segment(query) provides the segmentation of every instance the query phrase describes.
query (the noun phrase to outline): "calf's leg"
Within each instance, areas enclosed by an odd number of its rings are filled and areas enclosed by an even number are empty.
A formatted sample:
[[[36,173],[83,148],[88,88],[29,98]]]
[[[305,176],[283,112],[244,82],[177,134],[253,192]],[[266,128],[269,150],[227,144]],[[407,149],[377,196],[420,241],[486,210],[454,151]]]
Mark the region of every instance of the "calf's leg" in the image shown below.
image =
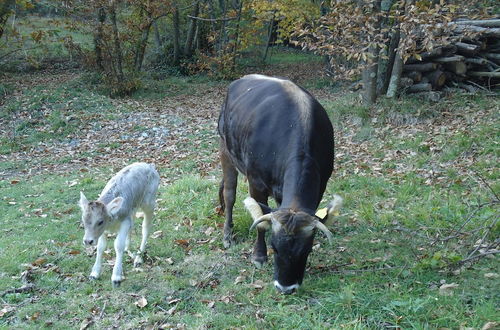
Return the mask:
[[[134,260],[134,267],[136,267],[140,266],[143,262],[143,255],[146,247],[147,241],[147,239],[151,230],[152,225],[153,211],[152,209],[145,209],[144,212],[144,217],[142,225],[142,238],[139,250]]]
[[[91,271],[90,278],[93,279],[97,279],[100,275],[101,272],[102,258],[103,253],[106,248],[107,242],[106,234],[104,232],[98,239],[96,255],[96,259]]]
[[[232,231],[233,225],[232,213],[236,195],[237,181],[238,173],[227,154],[223,149],[225,149],[221,147],[220,155],[222,168],[223,172],[223,184],[221,184],[224,203],[225,209],[225,215],[224,234],[223,243],[225,248],[229,248],[233,243]]]
[[[126,239],[130,230],[131,226],[131,217],[127,217],[121,224],[114,243],[115,250],[116,254],[116,258],[111,279],[113,287],[119,287],[123,279],[123,268],[122,270],[123,256],[125,247]]]

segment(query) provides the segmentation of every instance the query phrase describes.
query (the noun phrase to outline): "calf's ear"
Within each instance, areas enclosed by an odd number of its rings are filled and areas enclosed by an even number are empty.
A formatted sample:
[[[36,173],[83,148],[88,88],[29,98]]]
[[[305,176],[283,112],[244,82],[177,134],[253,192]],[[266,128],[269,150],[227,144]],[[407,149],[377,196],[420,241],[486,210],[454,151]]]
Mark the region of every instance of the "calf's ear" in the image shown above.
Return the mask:
[[[123,204],[123,198],[121,197],[117,197],[107,204],[106,205],[106,210],[109,216],[113,217],[118,213],[121,208]]]
[[[80,196],[79,205],[82,210],[83,210],[88,207],[89,202],[88,201],[83,192],[80,192]]]

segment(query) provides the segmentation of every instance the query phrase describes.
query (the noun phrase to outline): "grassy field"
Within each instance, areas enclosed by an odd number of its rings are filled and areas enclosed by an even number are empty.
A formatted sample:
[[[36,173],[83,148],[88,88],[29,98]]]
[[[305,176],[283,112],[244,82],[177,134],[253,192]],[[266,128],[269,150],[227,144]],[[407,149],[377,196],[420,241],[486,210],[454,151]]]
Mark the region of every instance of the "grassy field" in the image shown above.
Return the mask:
[[[327,89],[311,89],[328,111],[336,130],[336,168],[320,206],[324,206],[335,192],[345,197],[345,206],[332,228],[336,240],[332,246],[319,234],[309,260],[303,287],[294,295],[282,296],[271,286],[272,262],[262,269],[255,269],[249,260],[255,233],[249,232],[251,220],[241,204],[247,193],[246,181],[240,180],[234,218],[238,244],[226,251],[222,246],[222,218],[216,214],[218,184],[221,172],[217,159],[216,119],[224,94],[225,83],[214,83],[204,78],[175,78],[152,82],[130,99],[112,100],[89,87],[88,77],[79,73],[27,74],[5,77],[3,86],[10,86],[1,100],[0,197],[0,328],[8,328],[232,328],[418,328],[477,328],[500,321],[499,262],[494,254],[460,264],[476,250],[485,249],[498,238],[499,150],[499,100],[485,95],[451,95],[436,105],[416,99],[384,101],[371,110],[360,105],[358,95],[346,92],[333,93]],[[124,265],[126,279],[120,288],[112,289],[110,280],[114,249],[106,251],[102,277],[95,282],[88,279],[94,256],[92,250],[83,248],[78,201],[80,191],[94,199],[114,172],[134,160],[155,162],[163,178],[145,265],[135,270],[129,257]],[[132,246],[137,249],[140,238],[140,223],[134,227]],[[315,87],[314,81],[303,81],[304,85]]]

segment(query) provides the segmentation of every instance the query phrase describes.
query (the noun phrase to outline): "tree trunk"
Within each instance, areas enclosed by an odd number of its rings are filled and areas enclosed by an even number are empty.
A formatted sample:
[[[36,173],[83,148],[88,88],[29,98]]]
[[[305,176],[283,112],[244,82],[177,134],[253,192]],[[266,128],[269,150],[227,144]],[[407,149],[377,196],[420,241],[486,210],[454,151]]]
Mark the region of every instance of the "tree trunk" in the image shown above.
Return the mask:
[[[398,28],[397,30],[391,37],[389,48],[387,52],[388,60],[379,59],[379,65],[377,79],[377,90],[378,88],[377,94],[380,95],[386,94],[389,84],[396,55],[396,49],[399,43],[400,37],[400,32]]]
[[[225,53],[227,41],[226,21],[227,20],[223,19],[220,26],[219,39],[219,44],[218,51],[219,49],[219,54],[222,55]],[[225,1],[223,0],[219,0],[219,7],[221,8],[222,14],[222,18],[226,18],[226,8]]]
[[[240,0],[240,5],[239,5],[237,22],[235,34],[234,39],[234,43],[232,63],[233,67],[232,70],[234,71],[236,66],[236,62],[237,52],[239,44],[239,36],[241,19],[243,4],[244,0]]]
[[[174,55],[173,64],[177,66],[180,62],[180,30],[179,15],[179,11],[177,6],[175,6],[173,13],[173,41]]]
[[[5,25],[11,13],[11,9],[15,3],[15,0],[3,0],[3,2],[0,6],[0,38],[3,36],[4,30]]]
[[[155,39],[156,48],[159,50],[162,46],[162,41],[159,30],[157,22],[157,20],[155,20],[153,24],[154,33]]]
[[[94,36],[94,49],[96,61],[96,65],[99,71],[102,72],[104,71],[103,56],[102,57],[103,51],[103,38],[104,34],[103,30],[106,17],[106,13],[105,8],[101,6],[97,11],[97,15],[98,21],[96,34]]]
[[[397,95],[400,83],[402,71],[403,71],[403,64],[402,51],[398,50],[396,54],[389,84],[386,96],[390,98],[395,98]],[[401,33],[400,40],[404,40],[405,36],[404,33]]]
[[[270,46],[272,35],[274,20],[274,15],[275,13],[273,11],[273,15],[270,21],[269,22],[268,31],[268,35],[266,41],[265,49],[262,61],[265,62],[267,57],[269,48]]]
[[[430,72],[426,76],[429,82],[434,90],[441,89],[444,85],[446,81],[446,76],[443,71],[442,71],[438,69],[438,70]]]
[[[121,43],[119,37],[119,33],[117,25],[116,16],[116,4],[113,0],[110,7],[110,18],[112,25],[113,36],[114,44],[114,48],[116,63],[116,71],[118,82],[124,82],[124,76],[122,64],[123,60],[122,58]]]
[[[147,45],[149,37],[150,30],[153,22],[151,13],[147,12],[147,19],[148,23],[147,24],[142,32],[141,38],[137,44],[135,60],[134,67],[137,72],[141,71],[144,58]]]
[[[432,85],[429,83],[421,83],[419,84],[415,84],[407,88],[406,92],[409,93],[427,92],[432,90]]]
[[[416,71],[423,72],[436,70],[438,68],[438,64],[429,62],[428,63],[412,64],[407,64],[403,66],[403,70],[406,71]]]
[[[378,46],[370,46],[369,50],[370,58],[366,64],[367,65],[363,72],[363,101],[365,105],[369,106],[376,102],[377,94],[377,74],[378,70],[379,48]],[[374,10],[376,15],[380,11],[381,1],[379,0],[374,2]],[[381,23],[380,17],[375,27],[374,35],[377,35],[380,31],[380,27]]]
[[[184,53],[187,58],[190,58],[192,54],[193,46],[193,42],[197,25],[197,23],[195,19],[191,19],[189,25],[184,49]],[[199,2],[196,2],[191,13],[191,16],[197,17],[199,12]]]
[[[383,52],[382,56],[380,56],[378,61],[377,76],[377,96],[384,94],[387,88],[388,83],[388,79],[390,76],[390,70],[392,67],[392,62],[390,65],[391,57],[392,53],[394,53],[394,48],[392,47],[394,43],[393,39],[395,38],[397,33],[393,34],[390,36],[388,32],[384,32],[384,37],[389,39]],[[395,0],[381,0],[381,11],[384,12],[384,18],[382,19],[381,26],[382,29],[387,28],[389,24],[389,20],[388,13],[394,1]],[[392,60],[395,58],[392,56]],[[399,35],[396,36],[399,38]]]

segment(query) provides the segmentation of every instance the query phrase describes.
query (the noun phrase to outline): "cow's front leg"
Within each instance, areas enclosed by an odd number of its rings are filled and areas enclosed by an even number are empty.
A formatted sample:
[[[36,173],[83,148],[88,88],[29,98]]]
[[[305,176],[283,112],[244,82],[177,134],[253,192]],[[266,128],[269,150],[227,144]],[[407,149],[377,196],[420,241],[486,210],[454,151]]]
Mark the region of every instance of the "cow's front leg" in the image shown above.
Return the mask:
[[[98,239],[96,255],[96,259],[94,264],[90,275],[90,279],[96,279],[100,276],[101,270],[102,260],[102,256],[105,249],[106,249],[107,241],[106,233],[103,233]]]
[[[252,256],[252,262],[257,268],[261,268],[268,260],[267,253],[267,248],[265,240],[265,235],[266,231],[265,229],[257,228],[257,238],[255,242],[254,248]]]
[[[116,258],[111,279],[113,287],[119,287],[123,279],[123,272],[122,268],[124,249],[125,251],[126,240],[131,227],[131,218],[126,218],[121,224],[116,238],[114,244],[116,254]]]

